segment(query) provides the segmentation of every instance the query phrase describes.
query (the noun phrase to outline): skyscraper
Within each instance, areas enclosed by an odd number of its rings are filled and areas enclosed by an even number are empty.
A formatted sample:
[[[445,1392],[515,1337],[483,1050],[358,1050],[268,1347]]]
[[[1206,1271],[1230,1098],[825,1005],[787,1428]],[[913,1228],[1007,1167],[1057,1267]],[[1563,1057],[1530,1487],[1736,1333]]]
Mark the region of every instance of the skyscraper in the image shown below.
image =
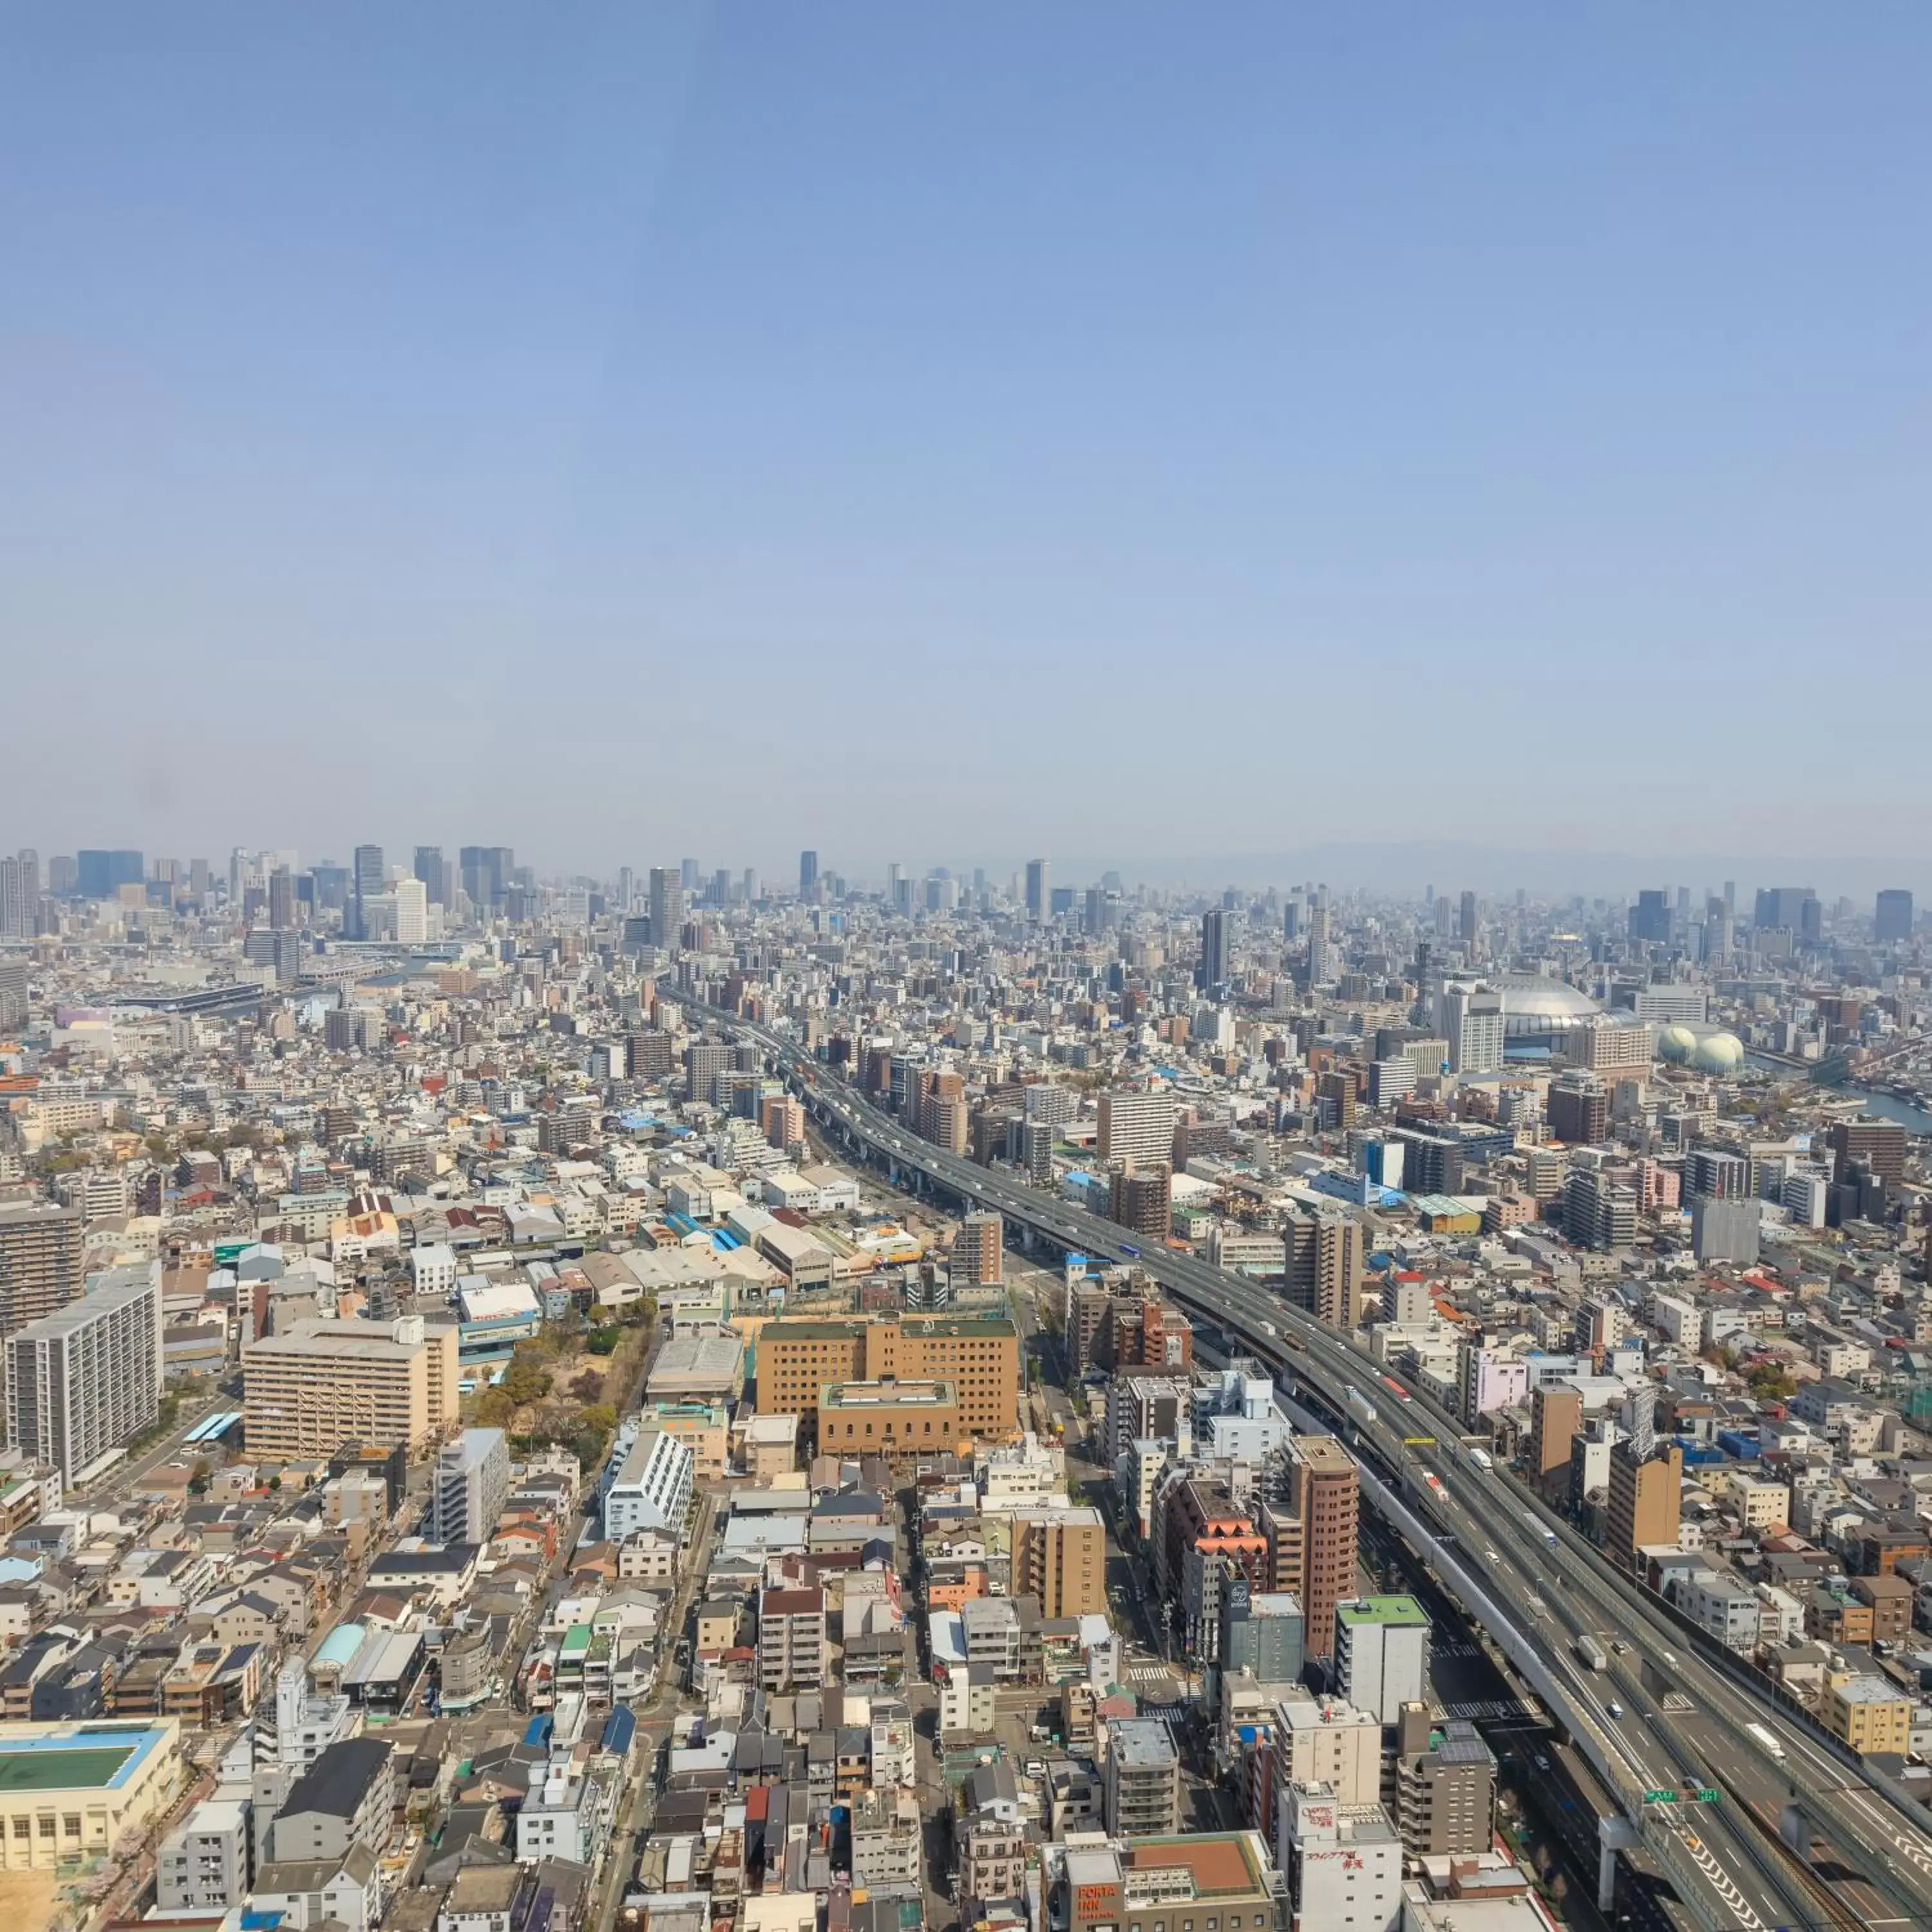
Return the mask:
[[[446,880],[446,868],[440,846],[418,846],[415,850],[412,875],[424,885],[427,902],[436,904],[446,904],[448,897]]]
[[[1316,887],[1310,906],[1308,974],[1310,986],[1326,983],[1334,977],[1334,964],[1330,938],[1330,918],[1328,890],[1324,884]]]
[[[1662,890],[1640,890],[1636,904],[1630,909],[1628,919],[1628,937],[1634,942],[1668,944],[1671,936],[1672,915],[1666,892]]]
[[[143,855],[140,850],[83,850],[77,854],[77,886],[80,897],[93,899],[113,898],[122,884],[141,883],[146,873]]]
[[[295,896],[293,874],[286,868],[278,868],[268,880],[268,923],[272,931],[292,930],[295,923]]]
[[[1043,857],[1028,861],[1025,870],[1025,905],[1029,922],[1036,924],[1045,922],[1050,916],[1051,896],[1048,862]]]
[[[626,866],[619,868],[616,889],[616,910],[620,915],[628,914],[634,905],[635,897],[635,878],[633,868]]]
[[[681,860],[680,868],[680,884],[686,894],[698,890],[700,883],[700,862],[694,858],[686,857]]]
[[[32,938],[34,930],[38,865],[28,866],[19,857],[0,858],[0,938]]]
[[[816,898],[818,879],[818,856],[815,850],[808,849],[800,852],[799,895],[801,900],[809,902]]]
[[[1227,985],[1231,976],[1231,954],[1230,914],[1226,909],[1210,908],[1202,915],[1201,958],[1198,971],[1198,984],[1210,993]]]
[[[458,850],[462,890],[471,902],[479,919],[487,920],[500,908],[514,867],[513,848],[471,846]]]
[[[680,945],[685,916],[685,891],[679,869],[668,867],[652,868],[649,877],[649,903],[652,943],[660,949],[670,950]]]
[[[352,860],[352,894],[351,905],[354,923],[353,937],[360,940],[368,937],[368,904],[382,892],[386,884],[383,848],[371,844],[356,847]]]
[[[1478,896],[1472,890],[1464,890],[1460,895],[1459,936],[1465,946],[1472,946],[1475,941],[1478,929]]]
[[[1909,890],[1892,889],[1878,892],[1875,910],[1875,937],[1880,942],[1897,942],[1910,939],[1914,926],[1914,903],[1912,893]]]
[[[398,881],[394,892],[395,938],[399,944],[419,945],[427,943],[429,937],[428,919],[428,888],[418,877]]]

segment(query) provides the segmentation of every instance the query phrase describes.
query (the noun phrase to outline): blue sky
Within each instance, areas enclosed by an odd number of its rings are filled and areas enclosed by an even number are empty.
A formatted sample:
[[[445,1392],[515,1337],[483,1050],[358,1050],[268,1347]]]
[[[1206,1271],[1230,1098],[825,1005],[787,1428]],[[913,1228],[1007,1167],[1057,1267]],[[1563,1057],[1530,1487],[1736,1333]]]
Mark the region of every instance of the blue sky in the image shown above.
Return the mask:
[[[545,866],[788,862],[802,842],[850,869],[1046,850],[1144,860],[1431,837],[1594,851],[1912,854],[1932,844],[1923,749],[1931,699],[1927,114],[1932,16],[1922,6],[1810,7],[682,7],[76,6],[12,11],[0,41],[0,634],[26,740],[0,770],[0,844],[140,844],[162,851],[502,840]]]

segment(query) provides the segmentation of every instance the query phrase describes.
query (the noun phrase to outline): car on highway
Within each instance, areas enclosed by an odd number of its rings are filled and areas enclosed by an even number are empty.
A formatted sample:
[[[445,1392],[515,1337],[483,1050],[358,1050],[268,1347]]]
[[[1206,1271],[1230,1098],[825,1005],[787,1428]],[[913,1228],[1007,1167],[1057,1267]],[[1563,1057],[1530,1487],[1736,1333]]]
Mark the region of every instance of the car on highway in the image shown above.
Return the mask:
[[[1486,1560],[1492,1565],[1499,1565],[1501,1560],[1499,1552],[1492,1547],[1485,1550]]]
[[[1623,1708],[1617,1700],[1611,1700],[1606,1707],[1610,1715],[1614,1719],[1621,1720],[1624,1714]]]

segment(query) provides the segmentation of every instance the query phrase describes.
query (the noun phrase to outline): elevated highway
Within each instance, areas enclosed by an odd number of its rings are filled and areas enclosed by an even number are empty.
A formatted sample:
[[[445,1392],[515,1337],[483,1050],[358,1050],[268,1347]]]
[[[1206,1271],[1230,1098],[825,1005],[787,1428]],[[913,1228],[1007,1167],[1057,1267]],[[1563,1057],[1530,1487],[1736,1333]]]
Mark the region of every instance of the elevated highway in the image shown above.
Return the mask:
[[[1386,1379],[1382,1366],[1338,1333],[1246,1278],[1168,1248],[1130,1249],[1120,1227],[916,1138],[780,1033],[666,989],[664,994],[764,1046],[820,1127],[886,1168],[896,1182],[997,1210],[1010,1222],[1066,1251],[1135,1262],[1189,1312],[1226,1330],[1294,1392],[1316,1420],[1346,1436],[1364,1464],[1363,1493],[1443,1575],[1576,1742],[1699,1921],[1716,1932],[1812,1924],[1932,1925],[1932,1838],[1903,1796],[1866,1775],[1860,1761],[1780,1702],[1756,1672],[1690,1630],[1669,1606],[1623,1574],[1510,1474],[1475,1463],[1460,1446],[1460,1424],[1424,1396]],[[1766,1789],[1781,1784],[1853,1871],[1831,1885],[1784,1851]],[[1571,1646],[1586,1630],[1622,1646],[1604,1672],[1588,1671]],[[1716,1803],[1686,1803],[1684,1780],[1726,1794]],[[1785,1754],[1774,1761],[1745,1726],[1768,1730]],[[1678,1802],[1661,1804],[1644,1795],[1676,1786]],[[1365,1418],[1348,1402],[1358,1391],[1372,1407]]]

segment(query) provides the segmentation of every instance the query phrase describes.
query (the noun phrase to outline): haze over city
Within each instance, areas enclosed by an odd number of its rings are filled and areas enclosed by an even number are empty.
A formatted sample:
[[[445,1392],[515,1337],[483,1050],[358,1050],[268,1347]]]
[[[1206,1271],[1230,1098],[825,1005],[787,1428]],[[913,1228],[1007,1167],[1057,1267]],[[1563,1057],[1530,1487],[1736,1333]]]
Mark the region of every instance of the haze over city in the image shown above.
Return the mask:
[[[1932,794],[1926,784],[1931,12],[1916,6],[1156,5],[289,4],[74,3],[0,15],[0,1932],[1804,1932],[1932,1926]]]
[[[698,848],[782,866],[781,818],[875,871],[898,850],[972,860],[1050,849],[1135,866],[1443,834],[1538,852],[1905,856],[1932,844],[1917,733],[1928,702],[1925,253],[1908,247],[1932,150],[1921,96],[1932,16],[1905,4],[1862,8],[1858,32],[1814,10],[1280,9],[785,8],[424,6],[272,13],[233,6],[20,10],[0,30],[0,215],[10,264],[1,321],[0,600],[13,712],[46,723],[10,745],[0,800],[22,842],[212,850],[237,838],[338,855],[356,838],[502,837],[560,872]],[[970,826],[935,766],[971,776]]]

